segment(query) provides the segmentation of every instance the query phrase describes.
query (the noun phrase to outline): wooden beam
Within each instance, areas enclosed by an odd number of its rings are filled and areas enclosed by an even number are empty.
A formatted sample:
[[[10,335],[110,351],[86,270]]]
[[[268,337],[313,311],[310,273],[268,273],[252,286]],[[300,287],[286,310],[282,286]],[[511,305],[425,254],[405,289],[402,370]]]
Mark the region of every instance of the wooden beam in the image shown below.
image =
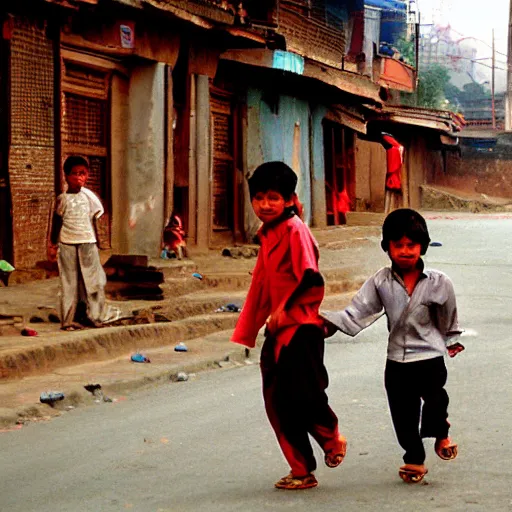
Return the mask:
[[[220,60],[227,60],[260,67],[273,68],[273,59],[274,51],[267,49],[244,49],[242,50],[228,50],[220,55]]]

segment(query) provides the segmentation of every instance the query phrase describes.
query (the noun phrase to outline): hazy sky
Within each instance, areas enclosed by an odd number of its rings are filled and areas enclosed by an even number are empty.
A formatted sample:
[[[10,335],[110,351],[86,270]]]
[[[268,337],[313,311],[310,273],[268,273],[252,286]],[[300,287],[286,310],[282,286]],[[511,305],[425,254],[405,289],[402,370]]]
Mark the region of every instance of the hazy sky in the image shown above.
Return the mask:
[[[496,56],[496,85],[498,90],[504,87],[506,73],[505,69],[506,61],[509,11],[509,0],[415,0],[421,14],[421,24],[431,23],[433,21],[444,26],[448,24],[456,31],[460,33],[460,37],[474,37],[481,41],[474,40],[474,47],[478,50],[477,58],[482,59],[489,57],[490,59],[479,61],[490,65],[492,53],[491,46],[493,27],[495,32]],[[479,66],[486,75],[490,75],[490,69],[483,66]]]
[[[435,20],[444,24],[450,23],[451,27],[466,36],[472,36],[480,38],[490,44],[492,36],[492,29],[495,28],[496,43],[500,51],[506,52],[507,44],[508,22],[509,0],[487,0],[483,1],[469,0],[417,0],[417,4],[421,13],[421,23],[430,23],[433,15]]]

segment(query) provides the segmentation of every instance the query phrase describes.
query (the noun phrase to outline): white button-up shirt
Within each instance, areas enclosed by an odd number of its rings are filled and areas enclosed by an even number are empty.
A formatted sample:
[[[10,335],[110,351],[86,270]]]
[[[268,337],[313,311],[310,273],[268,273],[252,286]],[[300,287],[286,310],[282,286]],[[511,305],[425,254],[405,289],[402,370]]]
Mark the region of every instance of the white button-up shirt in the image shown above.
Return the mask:
[[[419,280],[410,297],[401,276],[389,266],[378,271],[366,281],[345,310],[336,312],[320,312],[324,317],[346,334],[354,336],[374,322],[384,314],[387,316],[389,334],[387,355],[388,359],[399,362],[410,362],[442,356],[446,353],[446,347],[456,342],[461,331],[458,323],[456,301],[453,285],[448,276],[438,270],[423,270]]]

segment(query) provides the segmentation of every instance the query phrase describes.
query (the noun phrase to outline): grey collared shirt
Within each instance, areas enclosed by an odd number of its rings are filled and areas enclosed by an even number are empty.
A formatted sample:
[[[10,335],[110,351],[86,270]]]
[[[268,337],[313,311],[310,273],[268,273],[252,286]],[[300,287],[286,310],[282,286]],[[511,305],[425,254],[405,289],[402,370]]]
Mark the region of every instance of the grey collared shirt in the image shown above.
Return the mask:
[[[458,323],[456,301],[453,285],[448,276],[438,270],[424,270],[411,296],[409,296],[402,279],[392,268],[386,267],[377,272],[365,282],[345,310],[336,312],[320,312],[323,316],[346,334],[354,336],[374,322],[384,314],[387,316],[389,333],[387,355],[388,359],[399,362],[410,362],[442,356],[446,353],[446,347],[454,343],[461,332]]]

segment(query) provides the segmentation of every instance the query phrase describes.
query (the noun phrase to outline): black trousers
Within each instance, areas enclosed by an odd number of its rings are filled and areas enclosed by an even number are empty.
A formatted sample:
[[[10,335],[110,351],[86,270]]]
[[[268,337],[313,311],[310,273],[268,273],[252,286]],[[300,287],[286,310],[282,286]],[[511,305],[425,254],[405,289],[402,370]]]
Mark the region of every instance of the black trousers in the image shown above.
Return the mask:
[[[443,356],[416,362],[403,363],[387,360],[385,372],[385,384],[391,416],[398,441],[400,445],[405,451],[403,459],[406,464],[423,464],[425,460],[425,452],[422,439],[427,437],[442,438],[447,437],[450,425],[447,420],[449,397],[444,387],[447,379],[447,371]]]
[[[316,463],[309,435],[317,441],[325,453],[340,453],[341,444],[337,417],[329,406],[326,391],[328,384],[328,375],[323,361],[324,353],[324,340],[323,333],[318,327],[311,325],[303,325],[298,330],[288,345],[282,348],[278,360],[275,360],[275,338],[267,336],[261,351],[261,367],[263,382],[263,392],[266,411],[270,422],[276,434],[278,442],[294,476],[302,476],[316,470]]]

